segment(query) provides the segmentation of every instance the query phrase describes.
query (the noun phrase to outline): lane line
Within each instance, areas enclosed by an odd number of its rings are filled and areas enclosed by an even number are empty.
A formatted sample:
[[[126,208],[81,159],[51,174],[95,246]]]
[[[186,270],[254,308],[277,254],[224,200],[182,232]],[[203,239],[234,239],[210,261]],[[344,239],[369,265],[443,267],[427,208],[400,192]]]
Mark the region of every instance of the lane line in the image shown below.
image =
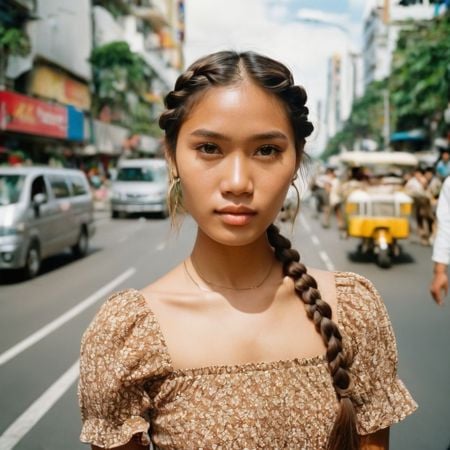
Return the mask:
[[[101,288],[89,297],[37,331],[15,345],[0,355],[0,366],[4,364],[48,335],[76,316],[99,300],[103,298],[111,291],[127,279],[131,277],[137,271],[133,266],[112,281]]]
[[[303,227],[307,232],[311,232],[311,228],[309,224],[306,220],[304,216],[300,214],[300,220]]]
[[[315,235],[311,235],[311,239],[314,245],[319,246],[320,246],[320,242],[317,236]]]
[[[319,250],[319,255],[325,264],[326,268],[330,271],[335,271],[335,267],[328,255],[325,251],[321,250],[320,252]]]
[[[164,241],[159,244],[158,245],[156,248],[157,251],[161,251],[165,249],[166,245],[166,241]]]
[[[0,450],[11,450],[36,424],[51,408],[59,399],[72,385],[78,379],[79,369],[79,359],[35,401],[10,425],[0,437]]]

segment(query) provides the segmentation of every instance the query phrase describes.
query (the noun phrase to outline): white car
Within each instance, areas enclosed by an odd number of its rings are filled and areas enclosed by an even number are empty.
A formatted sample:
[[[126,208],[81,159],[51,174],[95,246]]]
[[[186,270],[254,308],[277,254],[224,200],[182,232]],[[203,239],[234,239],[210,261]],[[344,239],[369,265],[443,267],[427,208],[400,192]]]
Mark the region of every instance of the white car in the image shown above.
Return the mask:
[[[164,218],[168,216],[168,203],[167,199],[168,183],[168,171],[166,161],[162,159],[127,159],[119,161],[117,169],[117,174],[113,182],[111,192],[111,217],[116,218],[121,214],[127,215],[133,213],[156,213],[160,215]]]

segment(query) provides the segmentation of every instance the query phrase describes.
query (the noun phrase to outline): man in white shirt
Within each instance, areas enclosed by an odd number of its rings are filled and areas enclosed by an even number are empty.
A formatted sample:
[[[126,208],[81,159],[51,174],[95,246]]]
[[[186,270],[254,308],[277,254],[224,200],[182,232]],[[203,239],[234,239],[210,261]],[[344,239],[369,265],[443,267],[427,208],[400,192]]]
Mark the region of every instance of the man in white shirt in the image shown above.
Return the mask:
[[[443,305],[443,293],[447,296],[449,285],[447,269],[450,261],[450,176],[445,179],[440,193],[436,212],[438,225],[436,237],[433,247],[434,274],[430,288],[431,295],[438,305]]]

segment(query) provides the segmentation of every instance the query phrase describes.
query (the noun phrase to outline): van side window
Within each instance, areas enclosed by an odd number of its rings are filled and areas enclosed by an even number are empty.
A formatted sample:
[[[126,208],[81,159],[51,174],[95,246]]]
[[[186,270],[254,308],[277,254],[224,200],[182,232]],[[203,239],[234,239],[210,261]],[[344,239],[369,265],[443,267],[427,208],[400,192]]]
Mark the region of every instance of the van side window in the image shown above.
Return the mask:
[[[77,176],[71,176],[70,179],[72,185],[72,189],[73,195],[77,196],[84,195],[88,193],[85,182],[84,181],[81,177]]]
[[[55,198],[65,198],[70,196],[69,186],[68,185],[63,177],[59,176],[50,176],[49,179],[52,191]]]
[[[47,191],[45,183],[44,178],[43,176],[38,176],[33,180],[31,188],[31,200],[33,200],[34,196],[37,194],[43,194],[47,196]]]

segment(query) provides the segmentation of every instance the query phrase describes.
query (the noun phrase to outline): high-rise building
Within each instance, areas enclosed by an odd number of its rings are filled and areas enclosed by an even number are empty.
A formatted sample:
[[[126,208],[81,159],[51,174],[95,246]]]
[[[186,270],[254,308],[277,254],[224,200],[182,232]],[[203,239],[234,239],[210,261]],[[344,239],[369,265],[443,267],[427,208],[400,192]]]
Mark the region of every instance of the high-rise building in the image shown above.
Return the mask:
[[[408,26],[411,20],[415,21],[432,19],[435,13],[435,2],[431,0],[374,0],[366,12],[364,21],[363,40],[363,77],[364,87],[373,81],[383,79],[389,75],[391,68],[392,54],[395,49],[399,33],[402,28]]]

